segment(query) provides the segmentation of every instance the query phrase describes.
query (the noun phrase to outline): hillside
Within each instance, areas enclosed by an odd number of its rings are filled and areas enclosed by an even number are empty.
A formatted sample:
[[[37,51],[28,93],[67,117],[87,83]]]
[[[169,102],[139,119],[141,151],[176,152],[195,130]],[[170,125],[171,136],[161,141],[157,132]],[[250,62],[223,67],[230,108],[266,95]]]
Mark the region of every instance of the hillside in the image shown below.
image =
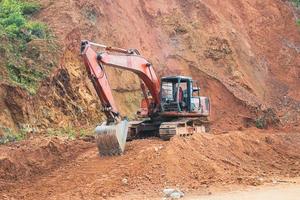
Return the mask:
[[[165,188],[178,188],[187,194],[210,194],[219,188],[223,189],[251,187],[265,184],[294,183],[300,176],[300,80],[300,14],[299,1],[277,0],[156,0],[63,0],[59,1],[41,0],[1,0],[0,7],[0,199],[125,199],[150,198],[161,199]],[[174,137],[168,142],[153,137],[128,141],[124,155],[113,157],[99,157],[93,135],[94,126],[106,120],[101,110],[100,102],[88,77],[80,55],[80,40],[88,40],[110,46],[138,49],[143,56],[152,62],[158,77],[174,75],[190,76],[199,83],[202,95],[211,98],[212,107],[210,132],[206,134],[195,134],[189,137]],[[108,75],[115,99],[122,115],[134,120],[142,97],[139,78],[132,73],[106,67],[105,71]]]
[[[211,119],[216,130],[231,130],[246,126],[249,120],[253,121],[262,118],[263,112],[271,107],[272,120],[277,118],[275,114],[280,118],[283,125],[293,125],[299,122],[300,96],[299,88],[300,64],[299,48],[300,42],[299,27],[295,24],[297,12],[288,2],[275,0],[259,1],[237,1],[233,0],[221,2],[215,0],[199,1],[191,0],[187,1],[173,0],[166,5],[163,1],[150,2],[142,0],[122,1],[61,1],[39,1],[42,9],[32,17],[46,24],[54,33],[60,52],[53,58],[44,52],[44,59],[58,60],[50,76],[42,82],[36,95],[30,95],[22,89],[5,83],[1,83],[1,95],[0,104],[2,111],[0,117],[2,127],[15,129],[26,127],[30,130],[45,130],[46,128],[91,126],[103,120],[98,99],[91,84],[86,75],[79,54],[79,48],[80,40],[85,39],[113,46],[128,48],[137,48],[147,58],[153,62],[155,69],[160,76],[180,74],[190,76],[199,82],[204,95],[211,97],[213,113]],[[134,114],[139,105],[140,95],[138,78],[134,74],[107,68],[116,99],[122,114],[134,119]]]

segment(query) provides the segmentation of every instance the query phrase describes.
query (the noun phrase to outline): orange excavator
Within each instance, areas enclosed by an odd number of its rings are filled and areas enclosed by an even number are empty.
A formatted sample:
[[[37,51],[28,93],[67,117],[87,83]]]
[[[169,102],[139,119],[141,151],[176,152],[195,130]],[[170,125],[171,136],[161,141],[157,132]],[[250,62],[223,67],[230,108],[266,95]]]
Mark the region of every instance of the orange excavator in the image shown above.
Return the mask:
[[[96,127],[96,142],[101,156],[114,155],[118,155],[124,153],[125,145],[127,140],[156,135],[164,140],[168,140],[175,135],[185,136],[208,131],[209,127],[210,102],[209,98],[200,96],[200,89],[192,78],[184,76],[175,76],[163,77],[159,80],[151,63],[141,56],[137,49],[123,49],[114,47],[110,47],[85,40],[81,42],[81,53],[89,77],[98,95],[102,105],[102,110],[108,119],[101,125]],[[123,118],[119,111],[115,102],[105,69],[105,67],[112,67],[130,71],[136,74],[141,80],[141,88],[143,95],[140,109],[137,113],[139,118],[144,120],[129,122]],[[97,52],[91,47],[103,49],[101,52]]]

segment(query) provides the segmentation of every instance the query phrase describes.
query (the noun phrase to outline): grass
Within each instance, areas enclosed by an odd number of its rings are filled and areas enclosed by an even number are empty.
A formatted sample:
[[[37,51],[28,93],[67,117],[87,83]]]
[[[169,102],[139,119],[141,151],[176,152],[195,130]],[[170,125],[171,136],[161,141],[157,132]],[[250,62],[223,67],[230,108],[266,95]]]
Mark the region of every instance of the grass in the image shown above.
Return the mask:
[[[22,86],[25,89],[30,93],[33,94],[35,94],[38,88],[38,84],[40,80],[46,77],[46,75],[41,72],[34,69],[30,69],[29,67],[19,66],[19,67],[13,64],[9,63],[8,65],[7,63],[7,69],[9,73],[9,76],[10,80],[18,85]]]
[[[72,127],[63,127],[65,128],[55,129],[48,129],[47,132],[47,136],[54,137],[61,137],[66,138],[69,140],[74,140],[78,138],[84,138],[84,137],[92,134],[93,133],[90,128],[80,129],[75,129]],[[0,130],[4,133],[0,138],[0,145],[25,140],[27,137],[28,130],[26,128],[22,129],[21,129],[17,132],[16,132],[9,128],[0,125]]]
[[[71,127],[63,127],[65,128],[55,129],[48,129],[47,134],[49,136],[66,137],[71,140],[75,140],[77,138],[82,138],[88,135],[91,135],[91,131],[87,129],[78,129],[78,130]]]
[[[18,0],[2,0],[0,3],[0,53],[4,55],[5,65],[4,69],[7,73],[7,77],[6,77],[11,84],[20,86],[26,90],[31,94],[36,94],[40,81],[46,77],[49,72],[48,65],[44,63],[46,59],[41,60],[40,55],[44,53],[37,47],[35,48],[31,41],[40,40],[45,41],[44,47],[54,39],[50,31],[45,24],[34,20],[32,16],[40,10],[41,6],[37,3]],[[38,51],[36,53],[32,50]]]
[[[0,146],[1,144],[5,144],[7,143],[21,141],[25,139],[27,135],[26,131],[25,130],[21,130],[17,132],[14,132],[12,129],[0,126],[0,129],[3,130],[4,134],[3,136],[0,136]]]

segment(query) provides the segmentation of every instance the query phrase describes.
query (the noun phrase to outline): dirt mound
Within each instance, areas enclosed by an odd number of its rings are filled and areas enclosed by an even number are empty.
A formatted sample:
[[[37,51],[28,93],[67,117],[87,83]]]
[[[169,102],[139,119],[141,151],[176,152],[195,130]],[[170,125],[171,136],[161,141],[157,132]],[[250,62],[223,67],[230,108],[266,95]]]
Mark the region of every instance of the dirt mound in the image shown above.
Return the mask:
[[[198,187],[202,185],[208,185],[214,183],[230,184],[235,183],[258,184],[267,177],[278,176],[294,177],[300,175],[300,150],[298,147],[300,143],[300,137],[298,133],[284,134],[274,134],[250,131],[244,132],[233,132],[223,135],[202,135],[188,139],[184,139],[174,138],[171,144],[167,146],[164,155],[167,164],[166,171],[168,181],[173,184],[178,184],[185,187],[190,188]]]
[[[77,141],[64,141],[60,139],[56,138],[42,138],[38,137],[30,140],[6,146],[0,146],[0,182],[6,183],[35,177],[51,171],[53,169],[58,167],[62,164],[70,161],[76,157],[80,153],[86,150],[91,144],[79,140]]]
[[[192,138],[173,138],[171,142],[147,148],[138,154],[135,159],[141,160],[140,166],[126,170],[133,186],[146,185],[154,189],[157,185],[179,187],[187,189],[196,189],[215,184],[243,184],[258,185],[277,177],[295,177],[300,176],[300,149],[298,148],[300,144],[300,135],[297,133],[284,134],[286,133],[278,133],[274,134],[261,132],[254,129],[243,132],[230,132],[229,134],[217,135],[206,134],[193,136]]]
[[[96,147],[84,152],[73,161],[48,174],[44,174],[34,181],[28,182],[24,181],[14,184],[2,191],[12,197],[26,199],[80,199],[84,198],[91,199],[114,197],[121,194],[126,195],[127,192],[140,194],[157,195],[166,187],[177,187],[186,192],[190,190],[207,190],[211,186],[235,184],[257,185],[279,179],[300,176],[300,135],[296,133],[267,133],[254,130],[242,132],[232,132],[220,135],[196,135],[190,138],[175,138],[168,142],[155,139],[136,140],[128,143],[126,152],[123,156],[99,158]],[[65,150],[65,155],[78,150],[78,144],[73,147]]]

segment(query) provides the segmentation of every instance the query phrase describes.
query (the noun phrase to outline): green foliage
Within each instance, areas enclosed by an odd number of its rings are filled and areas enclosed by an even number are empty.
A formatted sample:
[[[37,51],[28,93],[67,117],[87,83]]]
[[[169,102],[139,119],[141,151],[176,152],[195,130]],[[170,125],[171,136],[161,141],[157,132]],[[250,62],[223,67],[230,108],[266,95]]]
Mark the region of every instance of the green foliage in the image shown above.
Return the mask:
[[[292,0],[292,2],[294,2],[298,8],[300,5],[300,0]]]
[[[16,133],[10,129],[5,127],[0,126],[1,130],[5,131],[3,136],[0,136],[0,145],[3,144],[9,143],[10,142],[14,142],[21,141],[25,139],[26,139],[27,133],[26,135],[26,131],[22,130],[20,130],[20,131]]]
[[[86,129],[81,129],[79,132],[79,137],[82,138],[86,136],[92,135],[90,134],[93,132]]]
[[[52,136],[65,137],[65,136],[69,139],[74,140],[76,137],[76,131],[73,129],[69,127],[66,127],[66,128],[51,130],[53,129],[48,130],[48,135]]]
[[[9,78],[15,83],[28,90],[31,94],[35,94],[35,92],[36,92],[39,80],[40,80],[45,77],[45,74],[34,69],[30,69],[29,67],[16,67],[16,66],[12,64],[8,64],[7,67],[7,69],[9,73]]]
[[[296,7],[300,8],[300,0],[291,0],[295,5]],[[300,19],[297,19],[296,22],[297,25],[300,26]]]
[[[19,39],[24,40],[28,42],[34,37],[43,38],[46,36],[46,27],[42,24],[38,22],[32,22],[26,17],[36,12],[41,8],[38,4],[20,1],[21,0],[2,0],[0,3],[0,26],[2,31],[1,34],[7,36],[13,40]]]
[[[30,31],[29,34],[31,37],[32,38],[46,38],[48,36],[47,33],[47,29],[45,25],[38,22],[30,22],[26,24],[26,29]]]
[[[256,119],[255,122],[255,126],[260,129],[265,129],[267,125],[267,124],[266,120],[262,117],[260,117]]]
[[[276,127],[280,124],[280,120],[276,114],[274,110],[275,109],[269,108],[265,110],[264,110],[262,114],[255,119],[255,126],[260,129],[266,129],[270,126]]]
[[[41,7],[36,3],[29,2],[18,0],[2,0],[0,3],[0,54],[5,55],[4,59],[6,64],[6,69],[4,68],[8,73],[8,77],[10,82],[19,86],[27,90],[32,94],[35,94],[38,88],[39,82],[48,74],[43,70],[38,70],[38,66],[36,62],[39,58],[39,56],[30,57],[33,55],[32,48],[28,50],[28,43],[36,39],[48,41],[51,37],[50,32],[45,24],[31,20],[31,15],[39,11]],[[26,63],[29,60],[31,64]],[[37,52],[38,56],[41,52]]]
[[[35,3],[23,2],[22,5],[22,11],[24,15],[31,15],[39,11],[41,7],[40,6],[39,4]]]
[[[82,138],[88,135],[90,135],[90,132],[88,130],[84,129],[77,130],[73,128],[68,126],[60,129],[48,129],[47,133],[49,136],[66,137],[71,140],[73,140],[77,138]]]

